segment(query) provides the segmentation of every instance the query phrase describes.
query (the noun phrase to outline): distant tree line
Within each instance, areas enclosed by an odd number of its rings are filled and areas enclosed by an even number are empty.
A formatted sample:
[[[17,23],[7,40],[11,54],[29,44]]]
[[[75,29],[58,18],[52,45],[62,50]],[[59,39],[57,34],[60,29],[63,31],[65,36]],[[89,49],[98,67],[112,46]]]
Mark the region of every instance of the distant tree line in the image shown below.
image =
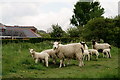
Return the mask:
[[[67,31],[64,31],[60,25],[56,24],[52,25],[51,31],[47,36],[49,35],[49,37],[54,38],[58,37],[59,38],[67,37],[70,38],[80,37],[82,39],[86,41],[91,41],[92,39],[99,40],[97,41],[102,40],[105,42],[107,42],[113,45],[120,47],[119,39],[120,33],[120,16],[117,16],[113,18],[105,18],[102,16],[104,13],[104,8],[101,7],[99,2],[92,2],[94,1],[90,2],[81,2],[81,0],[79,0],[74,6],[73,12],[75,13],[73,14],[71,20],[70,18],[70,23],[74,26],[69,28],[68,27]]]

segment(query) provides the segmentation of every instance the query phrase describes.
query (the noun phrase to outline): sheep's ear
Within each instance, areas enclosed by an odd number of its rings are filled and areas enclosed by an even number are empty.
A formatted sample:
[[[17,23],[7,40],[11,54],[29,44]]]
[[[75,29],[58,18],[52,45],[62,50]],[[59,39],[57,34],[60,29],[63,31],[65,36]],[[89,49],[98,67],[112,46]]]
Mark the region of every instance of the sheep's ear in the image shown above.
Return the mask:
[[[61,42],[58,42],[58,44],[61,44]]]
[[[92,42],[96,42],[96,40],[92,40]]]

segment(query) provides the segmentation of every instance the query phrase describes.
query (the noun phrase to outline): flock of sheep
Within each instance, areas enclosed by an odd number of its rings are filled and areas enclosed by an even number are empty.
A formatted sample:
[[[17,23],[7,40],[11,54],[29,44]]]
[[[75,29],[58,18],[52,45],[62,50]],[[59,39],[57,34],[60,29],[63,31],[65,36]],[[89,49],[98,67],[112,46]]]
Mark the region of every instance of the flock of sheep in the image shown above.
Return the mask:
[[[99,51],[101,51],[103,55],[104,58],[106,55],[106,58],[111,58],[111,56],[110,52],[111,46],[107,43],[97,43],[96,41],[92,41],[92,49],[88,49],[88,47],[86,43],[85,42],[75,43],[68,44],[64,45],[58,42],[54,42],[53,47],[53,49],[43,50],[45,51],[39,52],[34,51],[36,50],[30,49],[29,49],[31,56],[34,58],[35,62],[36,63],[41,60],[42,60],[43,64],[45,62],[46,67],[48,67],[48,64],[49,58],[52,58],[54,64],[56,64],[56,59],[58,58],[60,59],[60,63],[59,68],[62,68],[60,67],[65,66],[65,60],[68,60],[68,63],[70,59],[75,59],[79,61],[79,64],[77,65],[81,66],[79,67],[84,66],[84,62],[83,62],[85,59],[89,61],[90,61],[90,60],[94,54],[96,55],[96,59],[98,59],[99,53]]]

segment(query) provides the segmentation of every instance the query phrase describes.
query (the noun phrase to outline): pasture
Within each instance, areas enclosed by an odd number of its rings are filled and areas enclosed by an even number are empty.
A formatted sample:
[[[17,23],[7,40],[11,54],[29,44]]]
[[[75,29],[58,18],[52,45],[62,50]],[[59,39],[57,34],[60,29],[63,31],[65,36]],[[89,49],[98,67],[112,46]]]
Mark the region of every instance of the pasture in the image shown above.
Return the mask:
[[[13,43],[3,44],[2,49],[2,78],[118,78],[118,68],[119,70],[118,61],[118,53],[119,55],[118,48],[113,46],[112,45],[111,53],[112,57],[111,59],[103,58],[101,53],[98,60],[97,60],[94,58],[93,57],[91,61],[84,61],[85,65],[84,67],[79,67],[78,65],[78,61],[76,60],[71,60],[69,65],[65,66],[67,67],[58,68],[59,66],[59,59],[57,59],[57,64],[53,64],[50,58],[49,62],[49,66],[48,68],[42,63],[35,64],[34,61],[29,52],[29,48],[32,48],[39,52],[46,49],[51,49],[52,47],[52,43],[48,41],[43,41],[45,42],[35,43]],[[89,46],[90,48],[90,43]]]

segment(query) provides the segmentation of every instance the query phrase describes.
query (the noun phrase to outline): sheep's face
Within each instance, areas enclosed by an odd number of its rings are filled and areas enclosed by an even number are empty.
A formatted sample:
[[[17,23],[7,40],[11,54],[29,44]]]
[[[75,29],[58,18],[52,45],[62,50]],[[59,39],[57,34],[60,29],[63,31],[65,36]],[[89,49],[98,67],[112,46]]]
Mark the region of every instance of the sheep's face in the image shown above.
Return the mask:
[[[84,42],[80,42],[84,47],[86,43]]]
[[[33,53],[34,50],[33,49],[29,49],[30,53]]]
[[[58,48],[59,46],[59,42],[54,42],[53,44],[53,48],[54,50]]]
[[[34,53],[35,51],[34,50],[29,48],[30,53],[33,58],[34,58]]]

